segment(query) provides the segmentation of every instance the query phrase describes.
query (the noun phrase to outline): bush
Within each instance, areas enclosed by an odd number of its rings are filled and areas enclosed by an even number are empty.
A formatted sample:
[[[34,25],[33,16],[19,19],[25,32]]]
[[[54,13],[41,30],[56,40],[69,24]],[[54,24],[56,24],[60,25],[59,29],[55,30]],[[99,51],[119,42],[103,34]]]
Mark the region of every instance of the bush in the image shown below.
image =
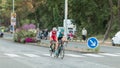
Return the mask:
[[[15,42],[19,42],[23,43],[28,42],[35,42],[36,33],[35,26],[36,25],[30,24],[26,24],[22,26],[22,28],[17,29],[17,32],[15,33],[14,40]]]
[[[21,38],[20,41],[21,43],[25,43],[25,38]]]
[[[33,38],[28,37],[28,38],[25,39],[25,42],[30,43],[31,42],[35,42],[37,41]]]

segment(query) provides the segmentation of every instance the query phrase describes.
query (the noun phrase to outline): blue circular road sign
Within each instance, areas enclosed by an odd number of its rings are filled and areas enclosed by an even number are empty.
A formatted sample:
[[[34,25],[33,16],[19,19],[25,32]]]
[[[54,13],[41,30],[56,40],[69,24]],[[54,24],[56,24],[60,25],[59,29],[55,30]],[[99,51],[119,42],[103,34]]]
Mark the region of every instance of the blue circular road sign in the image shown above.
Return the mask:
[[[89,48],[93,48],[93,49],[97,47],[98,45],[98,40],[94,37],[90,37],[89,39],[88,37],[87,44]]]

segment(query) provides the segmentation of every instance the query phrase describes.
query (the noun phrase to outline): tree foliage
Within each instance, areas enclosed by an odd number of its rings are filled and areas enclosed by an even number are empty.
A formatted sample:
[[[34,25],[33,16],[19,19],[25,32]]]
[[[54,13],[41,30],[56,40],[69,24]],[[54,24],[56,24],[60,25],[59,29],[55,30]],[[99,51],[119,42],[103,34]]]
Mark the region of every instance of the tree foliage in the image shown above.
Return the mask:
[[[108,22],[110,21],[111,11],[110,7],[109,0],[68,0],[68,18],[74,20],[74,24],[78,25],[77,26],[77,30],[81,32],[81,30],[84,26],[88,31],[89,35],[104,34],[108,26]],[[34,22],[38,27],[43,28],[49,28],[49,29],[55,26],[57,27],[59,26],[63,26],[64,14],[64,1],[66,0],[15,0],[15,11],[17,14],[17,22],[19,26],[20,26],[27,21],[24,20],[29,20],[30,23]],[[0,0],[1,5],[0,6],[1,11],[2,15],[1,16],[2,18],[6,18],[8,20],[12,11],[12,0]],[[118,19],[118,0],[112,0],[113,4],[112,8],[114,9],[112,10],[115,17],[112,25],[111,32],[115,32],[118,31],[119,26]]]

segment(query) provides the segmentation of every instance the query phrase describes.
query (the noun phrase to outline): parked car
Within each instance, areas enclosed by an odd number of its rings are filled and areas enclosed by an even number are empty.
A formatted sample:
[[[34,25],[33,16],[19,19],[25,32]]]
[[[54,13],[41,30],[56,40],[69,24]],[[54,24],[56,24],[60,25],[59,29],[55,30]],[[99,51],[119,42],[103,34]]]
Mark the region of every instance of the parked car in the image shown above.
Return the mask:
[[[0,37],[3,37],[4,33],[0,30]]]
[[[120,45],[120,31],[118,31],[112,39],[112,44],[113,46],[118,45]]]

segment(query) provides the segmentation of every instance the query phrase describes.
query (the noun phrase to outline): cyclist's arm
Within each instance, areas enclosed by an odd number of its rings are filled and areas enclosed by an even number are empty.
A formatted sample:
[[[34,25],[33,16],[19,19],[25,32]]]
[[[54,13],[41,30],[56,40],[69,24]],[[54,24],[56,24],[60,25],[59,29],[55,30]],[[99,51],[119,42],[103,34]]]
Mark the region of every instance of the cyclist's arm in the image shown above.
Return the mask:
[[[60,32],[58,30],[57,35],[57,39],[59,36]]]
[[[49,36],[50,40],[52,40],[52,33],[51,31]]]

